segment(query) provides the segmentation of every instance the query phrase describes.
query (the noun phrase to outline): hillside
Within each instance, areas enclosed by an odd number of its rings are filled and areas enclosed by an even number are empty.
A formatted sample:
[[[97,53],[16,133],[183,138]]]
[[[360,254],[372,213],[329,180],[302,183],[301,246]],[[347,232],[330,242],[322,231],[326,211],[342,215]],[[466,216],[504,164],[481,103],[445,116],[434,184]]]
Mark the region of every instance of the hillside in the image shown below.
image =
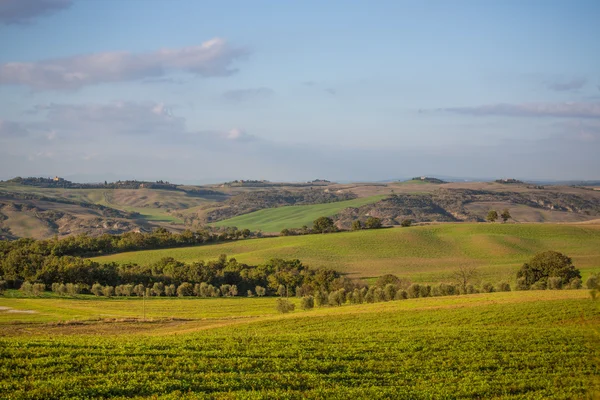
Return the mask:
[[[583,290],[513,292],[413,299],[381,303],[325,307],[304,311],[299,308],[299,299],[289,299],[298,306],[291,314],[275,315],[274,298],[230,298],[196,299],[163,298],[95,299],[89,296],[81,299],[22,299],[0,298],[0,368],[4,372],[0,378],[0,397],[15,399],[48,398],[146,397],[185,398],[309,398],[367,398],[372,399],[405,398],[425,399],[432,398],[592,398],[598,389],[598,344],[597,329],[600,323],[600,310]],[[144,309],[150,320],[143,322]]]
[[[585,277],[594,271],[600,272],[600,225],[534,224],[484,224],[462,223],[327,234],[245,240],[213,245],[172,249],[131,252],[96,258],[97,261],[126,263],[130,262],[146,265],[153,263],[165,256],[188,262],[200,260],[216,259],[222,253],[247,263],[260,263],[271,258],[298,258],[311,267],[328,267],[346,273],[355,278],[370,278],[389,273],[410,277],[413,281],[435,283],[446,280],[451,272],[461,265],[473,265],[480,269],[482,278],[493,282],[506,281],[513,282],[517,268],[536,253],[546,250],[555,250],[568,254]]]
[[[254,231],[259,230],[266,232],[279,232],[285,228],[306,226],[311,227],[314,220],[322,216],[332,216],[348,208],[354,208],[379,201],[385,197],[380,195],[345,201],[341,201],[322,204],[292,206],[288,206],[266,209],[246,214],[241,216],[223,220],[213,224],[215,226],[234,226],[246,228]]]

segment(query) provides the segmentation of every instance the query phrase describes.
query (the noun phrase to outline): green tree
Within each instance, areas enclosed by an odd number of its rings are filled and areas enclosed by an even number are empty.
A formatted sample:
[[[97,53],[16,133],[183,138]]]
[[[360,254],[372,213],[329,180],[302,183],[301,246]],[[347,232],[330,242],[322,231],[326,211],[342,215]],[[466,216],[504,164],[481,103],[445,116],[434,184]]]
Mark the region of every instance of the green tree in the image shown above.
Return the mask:
[[[401,222],[401,226],[404,227],[409,227],[411,226],[413,221],[410,219],[405,219]]]
[[[193,294],[193,287],[190,283],[186,282],[184,282],[178,286],[177,290],[177,294],[179,297],[190,296]]]
[[[328,217],[323,216],[318,218],[313,222],[313,231],[316,233],[324,233],[331,232],[335,231],[335,227],[334,223],[332,219]]]
[[[301,302],[301,307],[304,311],[305,310],[313,309],[315,304],[314,297],[312,296],[303,296]]]
[[[91,292],[96,296],[101,296],[103,291],[103,286],[98,283],[92,285]]]
[[[368,229],[377,229],[382,227],[382,224],[381,219],[375,217],[369,216],[365,222],[365,228]]]
[[[354,220],[352,224],[352,230],[354,231],[361,230],[362,228],[362,222],[361,224],[360,220]]]
[[[497,211],[493,210],[490,210],[487,215],[486,218],[487,221],[490,222],[494,222],[498,219],[498,215]]]
[[[256,286],[255,288],[255,292],[257,296],[262,297],[265,295],[266,291],[266,289],[264,287],[260,286]]]
[[[291,312],[295,309],[295,305],[291,302],[289,300],[278,298],[276,301],[276,308],[278,312],[283,313],[287,313]]]
[[[164,284],[161,282],[155,282],[153,286],[152,291],[155,296],[161,296],[164,292]]]
[[[508,209],[504,209],[500,215],[500,216],[504,223],[508,221],[508,219],[512,218],[512,217]]]
[[[517,273],[517,278],[524,278],[524,286],[528,287],[542,280],[546,283],[549,277],[557,277],[561,278],[562,285],[567,285],[573,279],[577,278],[581,279],[580,271],[573,266],[571,258],[559,252],[553,251],[546,251],[535,256],[527,263],[525,263]]]

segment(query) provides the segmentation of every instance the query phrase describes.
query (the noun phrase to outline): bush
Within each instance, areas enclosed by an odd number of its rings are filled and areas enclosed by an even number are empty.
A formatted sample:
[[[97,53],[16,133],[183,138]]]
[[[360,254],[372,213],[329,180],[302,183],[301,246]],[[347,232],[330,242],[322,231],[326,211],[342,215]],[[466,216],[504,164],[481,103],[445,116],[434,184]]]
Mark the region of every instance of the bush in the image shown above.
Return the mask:
[[[4,280],[0,280],[0,295],[2,295],[8,286],[6,281]]]
[[[368,303],[374,303],[375,301],[375,296],[374,291],[375,293],[375,287],[369,287],[364,297],[364,301]]]
[[[161,282],[155,282],[153,286],[152,291],[155,296],[161,296],[164,292],[164,284]]]
[[[592,274],[586,281],[586,285],[587,289],[600,289],[600,274]]]
[[[581,278],[580,271],[573,266],[571,258],[561,253],[554,251],[546,251],[535,256],[527,263],[525,263],[517,273],[517,278],[525,278],[525,284],[528,286],[532,285],[542,279],[546,280],[550,277],[560,277],[563,285],[575,278]]]
[[[315,298],[316,304],[317,306],[321,307],[328,304],[328,293],[323,291],[317,291]]]
[[[520,278],[518,278],[517,281],[516,290],[522,291],[523,290],[528,290],[529,288],[529,287],[526,282],[526,278],[522,277]]]
[[[582,287],[582,280],[578,278],[574,278],[569,284],[569,289],[581,289]]]
[[[475,294],[480,292],[475,288],[475,286],[473,284],[468,284],[466,288],[467,290],[467,294]]]
[[[555,290],[557,290],[562,289],[563,285],[561,284],[563,283],[561,278],[557,277],[551,277],[547,279],[548,289]]]
[[[487,293],[491,293],[495,291],[495,289],[493,285],[491,283],[487,282],[488,283],[483,284],[482,288],[482,292]]]
[[[547,281],[545,280],[540,280],[531,285],[530,288],[532,290],[546,290],[547,288]]]
[[[176,292],[176,288],[174,284],[172,284],[168,286],[165,286],[165,296],[175,296]]]
[[[103,295],[107,297],[112,297],[114,294],[114,287],[112,286],[106,285],[108,286],[103,287],[102,290]]]
[[[417,298],[419,297],[421,292],[421,288],[419,284],[413,283],[415,284],[411,284],[407,289],[407,293],[409,298]]]
[[[96,282],[93,286],[92,284],[91,292],[96,296],[101,296],[103,292],[103,286],[97,283]]]
[[[352,224],[352,228],[350,228],[354,231],[363,229],[362,228],[362,223],[358,220],[354,220]]]
[[[182,284],[178,286],[177,290],[177,294],[179,297],[190,296],[193,294],[193,287],[190,283],[186,282],[183,282]]]
[[[301,302],[301,307],[304,311],[305,310],[313,309],[315,305],[314,297],[312,296],[303,296]]]
[[[256,286],[255,288],[255,292],[257,296],[261,297],[265,295],[266,291],[266,289],[264,287],[260,286]]]
[[[384,292],[384,296],[386,301],[390,301],[394,299],[397,291],[398,290],[396,286],[395,285],[390,283],[391,284],[387,284],[383,290]]]
[[[374,291],[374,301],[377,302],[382,302],[386,300],[384,292],[382,288],[376,287]]]
[[[329,305],[336,306],[341,306],[345,301],[345,291],[344,289],[340,289],[338,290],[330,293],[328,297],[328,301]]]
[[[228,297],[230,294],[231,285],[227,284],[224,284],[220,286],[220,291],[223,297]]]
[[[509,283],[505,282],[501,282],[498,286],[498,291],[503,292],[507,292],[511,291],[511,288]]]
[[[365,229],[378,229],[382,227],[382,223],[380,219],[375,217],[369,216],[365,222]]]
[[[411,226],[413,221],[410,219],[405,219],[401,222],[401,226],[404,227],[409,227]]]
[[[248,289],[247,292],[247,297],[253,297],[254,295],[252,291],[253,290]]]
[[[42,294],[46,289],[46,285],[42,283],[36,283],[32,285],[32,291],[33,295],[38,296]]]
[[[404,290],[399,290],[396,292],[395,299],[396,300],[404,300],[408,298],[408,295],[406,291]]]
[[[278,286],[277,295],[279,295],[281,297],[286,297],[287,295],[287,291],[285,286],[281,284]]]
[[[32,294],[33,290],[33,285],[30,283],[26,281],[24,281],[19,290],[25,294]]]
[[[283,313],[287,313],[291,312],[295,309],[295,305],[289,301],[290,300],[278,298],[276,302],[276,308],[278,312]]]

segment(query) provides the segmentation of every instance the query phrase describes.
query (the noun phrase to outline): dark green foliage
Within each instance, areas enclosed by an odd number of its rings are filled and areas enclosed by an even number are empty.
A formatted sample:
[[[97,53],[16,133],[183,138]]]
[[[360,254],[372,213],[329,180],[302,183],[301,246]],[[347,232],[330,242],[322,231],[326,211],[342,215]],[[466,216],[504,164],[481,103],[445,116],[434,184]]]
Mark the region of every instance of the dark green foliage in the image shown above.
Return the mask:
[[[377,229],[382,227],[382,223],[380,219],[375,217],[369,216],[365,222],[365,228],[368,229]]]
[[[490,222],[494,222],[498,219],[498,215],[497,211],[493,210],[490,210],[487,215],[486,218],[487,221]]]
[[[507,222],[508,220],[508,219],[512,218],[512,217],[508,209],[504,209],[500,215],[501,219],[502,217],[503,222]]]
[[[193,287],[190,283],[186,282],[184,282],[178,286],[177,291],[177,295],[180,297],[189,296],[193,295]]]
[[[548,287],[548,289],[553,290],[558,290],[563,288],[563,283],[561,278],[557,277],[549,277],[547,281]]]
[[[412,283],[407,289],[408,298],[416,298],[420,297],[421,291],[421,287],[419,284],[415,283]]]
[[[586,281],[586,288],[589,289],[600,289],[600,274],[592,274]]]
[[[352,222],[352,230],[354,231],[363,229],[362,228],[362,222],[361,224],[360,220],[356,220]]]
[[[487,282],[488,283],[484,283],[482,287],[482,292],[487,293],[491,293],[495,291],[495,289],[493,285],[491,283]]]
[[[322,233],[335,232],[336,230],[333,220],[331,218],[323,216],[316,219],[313,223],[313,232],[318,233]]]
[[[579,278],[573,278],[569,284],[568,288],[571,289],[581,289],[582,287],[582,280]]]
[[[413,221],[410,219],[404,219],[403,221],[402,219],[401,226],[404,227],[410,227],[412,225]]]
[[[527,263],[525,263],[517,273],[517,278],[524,278],[523,285],[528,287],[543,279],[547,282],[547,279],[551,277],[559,277],[563,285],[568,284],[572,279],[581,278],[580,272],[572,264],[572,259],[561,253],[554,251],[546,251],[535,256]]]
[[[278,312],[283,313],[287,313],[291,312],[295,309],[295,305],[291,302],[289,300],[278,298],[276,301],[276,308]]]

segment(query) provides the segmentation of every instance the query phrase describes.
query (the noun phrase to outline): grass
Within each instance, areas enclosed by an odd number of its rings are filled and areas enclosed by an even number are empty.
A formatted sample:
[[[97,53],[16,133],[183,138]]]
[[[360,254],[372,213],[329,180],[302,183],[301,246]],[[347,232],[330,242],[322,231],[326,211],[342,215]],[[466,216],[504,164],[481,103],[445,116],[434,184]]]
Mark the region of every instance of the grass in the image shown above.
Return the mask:
[[[113,398],[214,399],[308,398],[359,399],[409,398],[420,399],[443,398],[593,398],[599,391],[600,307],[589,299],[586,291],[530,291],[419,299],[298,311],[285,315],[273,315],[274,299],[238,299],[250,308],[256,306],[259,316],[242,316],[234,310],[212,320],[203,320],[201,310],[226,299],[177,299],[149,301],[150,305],[158,304],[172,317],[193,316],[190,321],[119,322],[107,323],[92,321],[75,325],[63,325],[17,320],[26,314],[15,314],[16,321],[0,323],[0,397],[12,399]],[[118,315],[126,315],[125,307],[112,307],[121,300],[74,300],[100,312],[108,309],[119,309]],[[60,300],[42,299],[22,305],[42,314],[58,304]],[[166,311],[167,303],[179,311]],[[130,310],[130,316],[138,316],[137,310]]]
[[[346,208],[355,207],[359,207],[363,205],[374,203],[387,197],[386,195],[379,195],[345,201],[311,205],[287,206],[261,210],[217,222],[212,224],[219,227],[224,226],[235,226],[241,229],[246,228],[254,231],[261,230],[265,232],[279,232],[285,228],[300,228],[305,225],[311,227],[314,220],[322,216],[331,216],[336,214]]]
[[[479,267],[481,278],[496,283],[500,281],[514,282],[516,270],[536,253],[548,250],[560,251],[573,258],[575,266],[582,271],[584,279],[592,272],[600,272],[600,225],[534,224],[471,224],[462,223],[375,230],[330,234],[243,240],[212,245],[172,249],[142,251],[118,254],[97,258],[98,261],[123,263],[130,262],[147,265],[167,256],[188,262],[217,258],[221,254],[226,254],[244,263],[261,263],[271,258],[298,258],[311,267],[328,267],[349,274],[353,277],[368,278],[390,273],[411,278],[415,282],[437,283],[448,279],[448,275],[460,265],[471,265]]]

